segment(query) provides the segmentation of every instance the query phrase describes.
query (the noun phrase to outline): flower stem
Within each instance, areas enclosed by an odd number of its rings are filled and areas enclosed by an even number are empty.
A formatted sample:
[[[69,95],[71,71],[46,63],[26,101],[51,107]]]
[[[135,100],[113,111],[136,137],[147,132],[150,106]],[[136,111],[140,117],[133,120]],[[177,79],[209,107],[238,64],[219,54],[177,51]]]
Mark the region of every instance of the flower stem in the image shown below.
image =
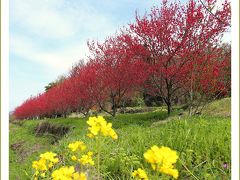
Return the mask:
[[[156,173],[157,171],[156,175],[157,173],[157,178],[159,178],[160,174],[161,176],[159,169],[160,169],[160,165],[158,163],[156,167]]]
[[[201,180],[195,176],[187,167],[181,160],[179,157],[179,160],[185,169],[197,180]]]
[[[98,163],[98,169],[97,167],[98,175],[98,180],[100,179],[100,154],[98,153],[97,157],[98,161],[97,159]]]
[[[101,150],[99,137],[97,137],[97,179],[100,180],[100,152]]]

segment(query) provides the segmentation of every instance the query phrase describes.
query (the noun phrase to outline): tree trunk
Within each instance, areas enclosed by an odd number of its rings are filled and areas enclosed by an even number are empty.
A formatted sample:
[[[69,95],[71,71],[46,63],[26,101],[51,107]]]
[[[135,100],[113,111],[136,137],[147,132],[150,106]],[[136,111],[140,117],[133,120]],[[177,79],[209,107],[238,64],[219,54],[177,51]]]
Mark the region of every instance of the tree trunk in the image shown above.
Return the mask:
[[[190,98],[189,111],[189,117],[193,116],[192,115],[193,109],[193,94],[192,89],[190,93]]]
[[[111,114],[114,118],[116,114],[116,112],[117,106],[115,98],[116,96],[113,95],[111,96],[112,100],[112,112]]]
[[[116,110],[114,110],[112,116],[115,117],[116,115]]]
[[[112,107],[112,116],[115,117],[117,108],[116,107],[115,103]]]
[[[164,101],[167,106],[168,113],[168,117],[169,116],[172,110],[172,106],[170,97],[166,98],[163,98]]]
[[[168,112],[168,116],[170,116],[171,110],[171,103],[169,103],[167,104]]]

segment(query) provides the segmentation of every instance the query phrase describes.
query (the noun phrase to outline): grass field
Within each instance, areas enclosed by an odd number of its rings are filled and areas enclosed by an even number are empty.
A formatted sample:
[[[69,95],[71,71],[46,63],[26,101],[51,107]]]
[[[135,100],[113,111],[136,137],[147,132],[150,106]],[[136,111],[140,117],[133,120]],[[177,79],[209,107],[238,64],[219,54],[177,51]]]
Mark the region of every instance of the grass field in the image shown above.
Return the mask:
[[[155,179],[149,170],[150,168],[143,158],[143,154],[149,148],[154,145],[163,146],[167,146],[177,151],[179,158],[176,166],[180,174],[179,179],[230,179],[231,153],[231,121],[224,111],[223,115],[218,111],[223,111],[221,103],[230,110],[230,99],[226,99],[209,106],[208,108],[214,108],[215,114],[207,112],[204,115],[192,118],[180,118],[176,115],[178,110],[176,110],[172,117],[168,120],[166,111],[161,110],[150,112],[135,114],[119,114],[114,118],[107,116],[105,117],[108,122],[112,122],[113,126],[119,137],[116,141],[106,140],[101,153],[101,172],[104,179],[131,179],[131,171],[143,165],[146,169],[150,177],[149,179]],[[32,170],[31,165],[33,161],[38,159],[39,154],[50,150],[60,154],[66,149],[69,143],[77,140],[81,140],[94,150],[96,147],[92,140],[86,137],[87,129],[86,119],[82,118],[69,118],[65,119],[59,118],[60,119],[34,120],[29,120],[19,124],[14,124],[10,123],[10,180],[18,179],[22,180],[29,179],[32,174]],[[45,121],[54,124],[67,126],[71,127],[70,132],[53,144],[54,137],[48,133],[43,136],[35,136],[34,130],[38,123]],[[163,179],[169,179],[166,175]]]

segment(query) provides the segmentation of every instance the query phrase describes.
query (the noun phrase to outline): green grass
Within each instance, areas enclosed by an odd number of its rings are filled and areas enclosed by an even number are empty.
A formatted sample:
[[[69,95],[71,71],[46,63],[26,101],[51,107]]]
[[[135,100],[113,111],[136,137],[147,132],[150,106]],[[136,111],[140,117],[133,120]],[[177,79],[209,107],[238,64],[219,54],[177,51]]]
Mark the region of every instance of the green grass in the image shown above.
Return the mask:
[[[130,179],[131,171],[139,167],[144,166],[148,172],[151,174],[149,165],[143,160],[143,153],[150,147],[154,145],[163,146],[167,146],[177,151],[182,162],[178,161],[176,165],[180,173],[179,179],[194,179],[193,175],[200,179],[230,179],[230,168],[224,169],[222,164],[228,164],[230,167],[230,141],[231,137],[230,130],[230,117],[211,116],[209,115],[190,119],[186,118],[185,119],[165,121],[167,117],[166,111],[155,111],[146,113],[134,114],[119,114],[114,118],[106,116],[107,121],[111,122],[119,137],[115,142],[109,139],[105,141],[105,145],[102,149],[101,162],[101,171],[104,175],[104,179]],[[40,153],[47,151],[52,151],[60,153],[66,149],[68,144],[76,140],[83,140],[92,150],[96,149],[96,144],[85,136],[87,129],[86,119],[82,118],[72,118],[64,119],[60,118],[56,119],[40,120],[42,121],[74,127],[71,131],[67,134],[55,145],[51,144],[52,136],[36,137],[33,132],[39,121],[29,120],[24,122],[21,126],[10,124],[10,145],[24,140],[21,150],[15,151],[10,148],[10,179],[28,179],[27,174],[32,174],[31,164],[33,160],[37,160]],[[177,114],[176,110],[173,114]]]
[[[231,98],[225,98],[218,100],[214,101],[211,103],[207,104],[207,105],[203,110],[203,114],[211,115],[215,116],[226,117],[230,117],[231,115]]]

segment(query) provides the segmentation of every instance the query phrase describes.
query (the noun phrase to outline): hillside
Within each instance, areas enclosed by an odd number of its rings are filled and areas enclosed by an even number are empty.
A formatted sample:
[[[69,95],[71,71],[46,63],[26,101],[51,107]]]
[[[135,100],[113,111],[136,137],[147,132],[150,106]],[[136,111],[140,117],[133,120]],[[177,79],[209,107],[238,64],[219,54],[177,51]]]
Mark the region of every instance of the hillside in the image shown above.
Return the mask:
[[[217,100],[211,103],[210,103],[204,108],[203,113],[204,115],[208,115],[224,117],[230,117],[231,115],[231,98],[222,98],[224,99]]]
[[[230,99],[226,98],[212,103],[207,107],[202,116],[195,117],[191,119],[186,118],[171,120],[164,123],[156,123],[166,121],[167,113],[164,109],[161,109],[150,112],[131,114],[119,114],[114,118],[106,116],[106,120],[112,123],[119,137],[117,141],[106,141],[101,154],[101,171],[104,179],[130,179],[132,170],[142,166],[148,167],[147,163],[143,161],[143,153],[153,145],[166,146],[177,151],[180,159],[177,163],[176,166],[180,174],[179,179],[205,179],[230,179],[230,170],[231,158],[230,153],[231,143],[231,121],[229,116],[230,112]],[[84,135],[87,133],[87,126],[85,118],[60,118],[58,119],[34,120],[25,121],[20,124],[14,124],[10,123],[10,179],[30,179],[32,174],[32,169],[31,167],[32,161],[37,160],[40,153],[47,151],[52,151],[60,154],[67,148],[68,144],[77,140],[81,140],[96,150],[96,145]],[[36,135],[36,128],[38,123],[48,122],[55,127],[69,127],[68,133],[62,136],[61,134],[47,133]],[[175,115],[179,112],[175,111]]]

